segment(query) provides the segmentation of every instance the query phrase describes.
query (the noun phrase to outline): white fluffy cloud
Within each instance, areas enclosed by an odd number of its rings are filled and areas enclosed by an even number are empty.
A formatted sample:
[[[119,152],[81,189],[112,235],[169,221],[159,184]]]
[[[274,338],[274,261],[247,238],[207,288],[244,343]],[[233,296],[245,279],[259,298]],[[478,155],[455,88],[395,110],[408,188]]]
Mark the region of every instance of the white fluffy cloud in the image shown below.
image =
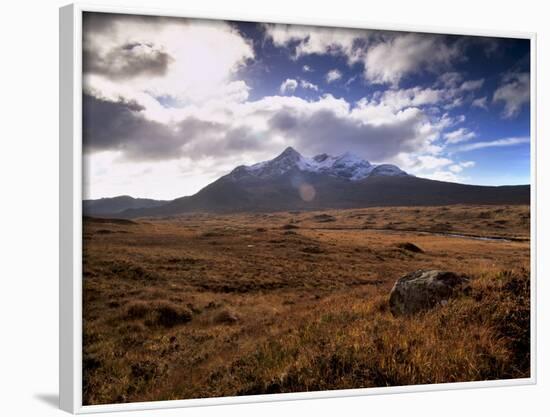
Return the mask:
[[[315,91],[319,91],[319,87],[316,85],[306,80],[302,79],[297,80],[295,79],[287,79],[280,85],[279,91],[283,94],[290,94],[295,92],[298,86],[304,89],[307,89]]]
[[[280,89],[281,94],[291,93],[295,91],[298,86],[298,81],[294,79],[287,79],[281,84]]]
[[[475,165],[469,161],[465,163],[457,162],[448,157],[433,155],[402,155],[397,160],[404,169],[408,172],[418,176],[435,180],[455,182],[462,182],[466,179],[459,174],[465,169]]]
[[[424,177],[430,179],[439,181],[459,183],[463,182],[463,178],[455,173],[449,170],[436,170],[436,171],[424,174]]]
[[[398,85],[401,79],[407,75],[417,73],[423,70],[433,71],[449,67],[452,61],[460,58],[460,49],[455,45],[448,45],[441,36],[410,33],[409,34],[399,35],[370,47],[366,52],[363,59],[365,67],[365,78],[374,83]]]
[[[227,23],[220,21],[190,21],[183,19],[153,18],[125,15],[110,15],[106,18],[94,13],[85,15],[83,26],[84,34],[84,88],[89,91],[99,91],[103,96],[113,99],[120,97],[139,99],[142,95],[159,96],[169,96],[181,102],[202,102],[226,96],[227,89],[235,72],[249,60],[254,58],[253,47],[240,34]],[[237,98],[242,99],[247,97],[248,89],[245,83],[240,82]]]
[[[337,69],[332,69],[326,74],[325,78],[327,82],[328,83],[329,83],[333,82],[342,78],[342,73]]]
[[[352,57],[354,53],[356,40],[368,38],[369,32],[365,30],[345,29],[337,28],[275,24],[268,24],[264,26],[267,39],[270,38],[275,46],[285,47],[291,44],[295,44],[294,59],[305,55],[316,54],[343,54]]]
[[[422,169],[427,170],[436,169],[444,167],[449,165],[454,162],[450,159],[442,157],[437,157],[429,155],[425,155],[423,156],[419,156],[418,159],[419,165]]]
[[[304,55],[317,54],[325,54],[342,55],[346,57],[349,64],[362,63],[364,67],[364,78],[372,83],[398,85],[402,78],[410,74],[418,73],[422,71],[434,71],[449,67],[452,62],[461,59],[462,55],[459,44],[446,42],[445,37],[440,35],[436,35],[412,33],[381,33],[365,30],[300,26],[274,24],[267,24],[265,28],[265,36],[272,41],[275,46],[282,47],[293,47],[292,56],[296,59]],[[464,88],[476,89],[476,84],[466,84]]]
[[[305,89],[309,89],[315,91],[319,91],[319,87],[315,84],[303,79],[301,79],[300,82],[300,87],[304,88]]]
[[[520,73],[515,72],[511,73],[507,73],[503,78],[502,83],[498,89],[494,92],[493,99],[494,103],[504,103],[504,109],[502,115],[505,118],[511,118],[518,115],[523,105],[529,103],[530,99],[530,80],[529,73]]]
[[[438,90],[430,88],[412,87],[414,88],[402,89],[398,90],[394,89],[387,90],[380,96],[380,101],[394,109],[398,110],[409,107],[416,107],[436,104],[442,101],[445,97],[445,92],[442,90]]]

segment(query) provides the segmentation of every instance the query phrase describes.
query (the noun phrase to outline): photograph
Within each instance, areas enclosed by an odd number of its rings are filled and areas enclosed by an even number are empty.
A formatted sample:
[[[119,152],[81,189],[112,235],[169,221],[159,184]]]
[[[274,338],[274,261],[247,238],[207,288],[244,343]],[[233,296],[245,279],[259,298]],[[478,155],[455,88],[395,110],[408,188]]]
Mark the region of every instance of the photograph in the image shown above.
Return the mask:
[[[78,386],[84,406],[160,401],[298,393],[486,381],[522,380],[532,378],[532,198],[534,133],[532,129],[532,40],[528,37],[504,37],[212,19],[83,11],[81,41],[81,127],[82,201],[82,275],[73,278],[82,282],[82,387]]]

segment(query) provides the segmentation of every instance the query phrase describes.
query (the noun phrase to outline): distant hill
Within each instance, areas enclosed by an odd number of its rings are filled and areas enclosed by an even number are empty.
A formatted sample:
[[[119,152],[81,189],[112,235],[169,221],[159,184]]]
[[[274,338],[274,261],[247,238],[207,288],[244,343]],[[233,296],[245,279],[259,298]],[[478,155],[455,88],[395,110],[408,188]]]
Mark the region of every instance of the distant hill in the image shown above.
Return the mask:
[[[95,216],[102,217],[120,213],[126,210],[133,209],[146,209],[160,206],[168,202],[163,200],[158,200],[138,198],[134,198],[130,196],[116,196],[118,197],[96,199],[94,200],[83,200],[83,215],[88,216]]]
[[[149,206],[133,207],[102,214],[122,218],[130,218],[150,216],[168,216],[191,212],[212,212],[227,213],[249,211],[309,210],[335,208],[354,208],[378,206],[409,206],[463,204],[530,204],[530,185],[508,186],[477,186],[430,180],[409,175],[398,167],[390,164],[374,165],[365,160],[348,153],[336,157],[324,154],[309,158],[305,158],[292,148],[287,148],[283,153],[271,160],[248,166],[240,166],[192,195],[162,203],[149,199]]]

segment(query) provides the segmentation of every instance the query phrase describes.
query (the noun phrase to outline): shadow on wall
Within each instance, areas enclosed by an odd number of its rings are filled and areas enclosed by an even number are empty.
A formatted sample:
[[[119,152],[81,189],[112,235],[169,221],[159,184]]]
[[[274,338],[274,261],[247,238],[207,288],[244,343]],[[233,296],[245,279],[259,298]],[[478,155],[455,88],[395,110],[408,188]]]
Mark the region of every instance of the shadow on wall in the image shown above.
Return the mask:
[[[59,396],[56,392],[55,394],[48,393],[46,394],[36,394],[35,393],[34,398],[47,405],[54,408],[59,408]]]

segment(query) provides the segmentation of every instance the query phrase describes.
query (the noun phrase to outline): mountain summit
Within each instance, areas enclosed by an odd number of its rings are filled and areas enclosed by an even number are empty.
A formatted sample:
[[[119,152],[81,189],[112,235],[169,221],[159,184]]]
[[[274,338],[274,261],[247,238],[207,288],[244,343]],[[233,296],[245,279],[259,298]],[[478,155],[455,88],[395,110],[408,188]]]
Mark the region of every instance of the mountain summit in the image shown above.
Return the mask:
[[[278,177],[289,172],[305,172],[322,174],[354,181],[362,180],[371,176],[407,176],[408,174],[396,166],[388,164],[374,165],[368,161],[354,154],[347,152],[338,156],[332,156],[325,153],[317,155],[311,158],[304,157],[292,147],[287,147],[281,154],[271,160],[262,162],[249,166],[242,165],[234,169],[229,175],[235,180],[239,180],[247,176],[265,179]]]

